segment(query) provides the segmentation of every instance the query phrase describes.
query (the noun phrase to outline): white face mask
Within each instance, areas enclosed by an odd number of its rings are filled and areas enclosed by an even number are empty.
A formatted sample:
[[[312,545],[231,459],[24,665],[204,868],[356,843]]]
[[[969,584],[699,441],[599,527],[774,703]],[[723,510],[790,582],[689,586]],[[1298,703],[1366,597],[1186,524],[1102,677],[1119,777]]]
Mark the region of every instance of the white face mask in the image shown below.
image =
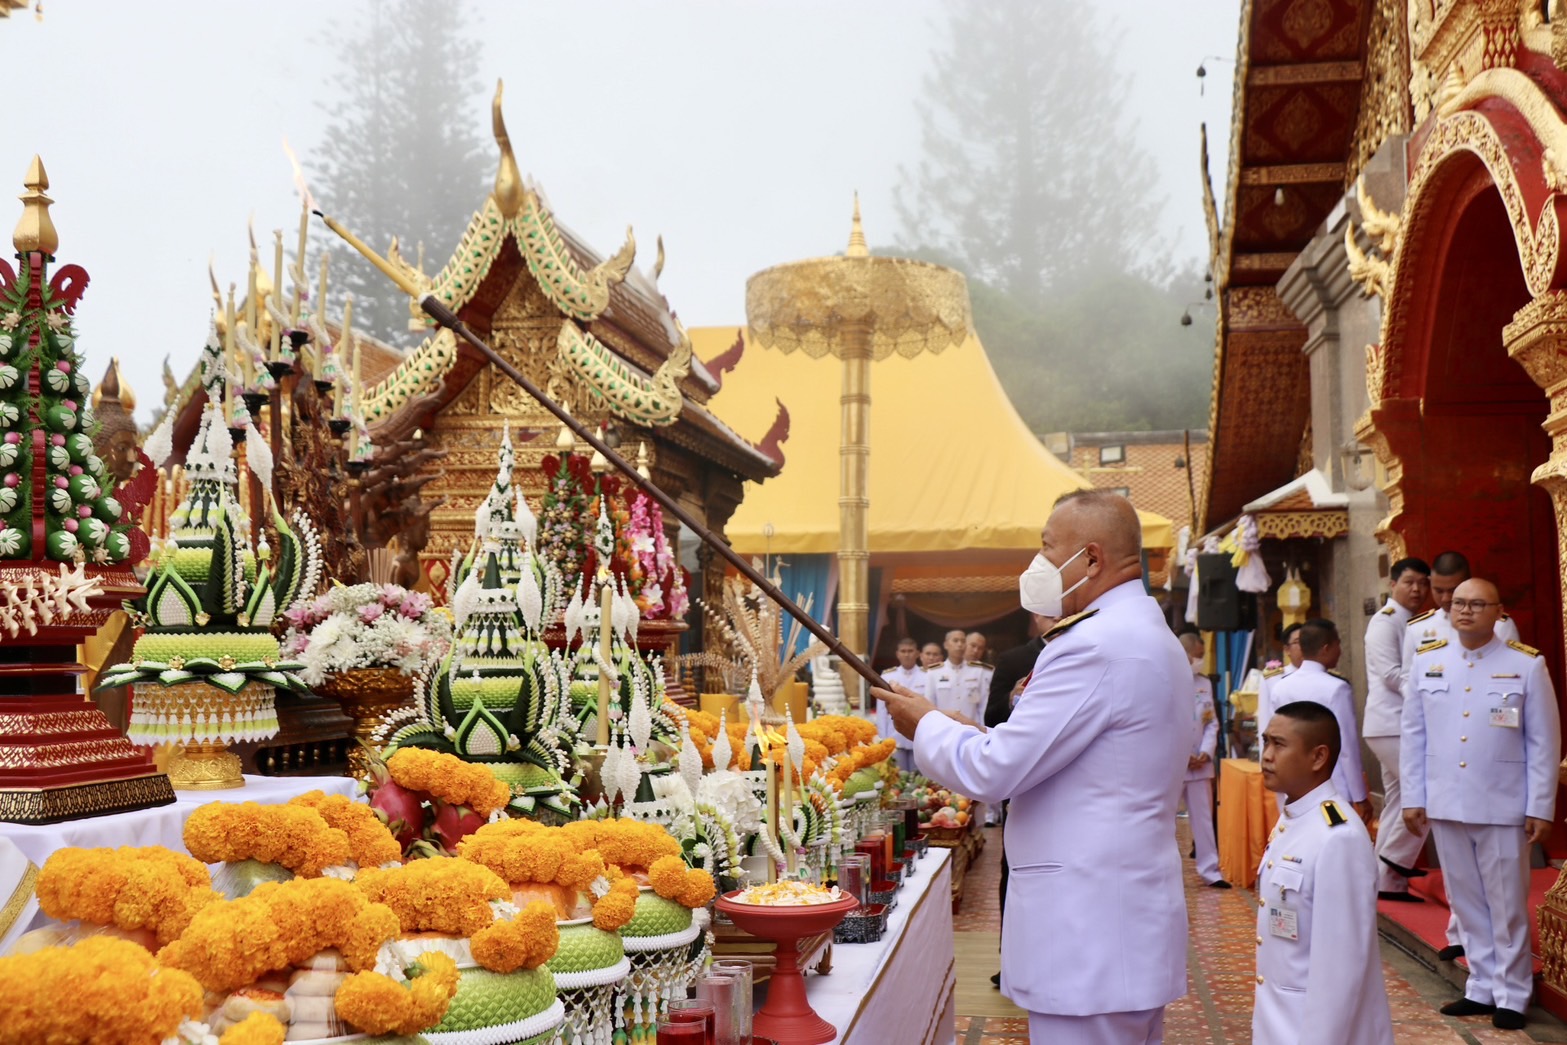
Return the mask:
[[[1029,568],[1019,576],[1020,602],[1024,610],[1055,618],[1062,616],[1062,601],[1065,595],[1075,590],[1088,580],[1086,575],[1069,589],[1062,590],[1061,570],[1085,552],[1085,547],[1069,558],[1058,568],[1041,553],[1037,553]]]

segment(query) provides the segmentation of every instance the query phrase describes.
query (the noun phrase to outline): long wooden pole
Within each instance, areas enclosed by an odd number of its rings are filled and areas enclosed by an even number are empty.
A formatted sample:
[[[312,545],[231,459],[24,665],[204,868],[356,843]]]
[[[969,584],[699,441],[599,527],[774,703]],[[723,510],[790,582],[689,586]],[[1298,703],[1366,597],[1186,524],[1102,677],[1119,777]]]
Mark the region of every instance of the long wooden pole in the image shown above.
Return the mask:
[[[655,501],[795,619],[872,686],[885,686],[884,680],[858,655],[807,613],[732,548],[678,504],[676,500],[636,471],[635,467],[535,385],[531,380],[470,330],[463,321],[432,294],[422,294],[415,284],[336,221],[319,211],[315,212],[328,227],[379,269],[411,297],[418,299],[424,312],[475,349],[540,404],[576,436],[603,456],[613,467]]]

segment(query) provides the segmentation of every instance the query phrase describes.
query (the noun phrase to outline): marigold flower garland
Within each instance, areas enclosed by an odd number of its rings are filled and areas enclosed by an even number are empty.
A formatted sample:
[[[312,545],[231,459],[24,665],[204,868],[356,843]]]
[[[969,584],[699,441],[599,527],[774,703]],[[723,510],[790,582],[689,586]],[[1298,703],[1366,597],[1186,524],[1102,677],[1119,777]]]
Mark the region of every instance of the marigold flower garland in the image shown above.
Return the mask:
[[[481,827],[458,844],[459,859],[484,865],[513,886],[526,883],[553,884],[580,891],[588,889],[593,882],[606,874],[605,860],[591,846],[566,833],[566,828],[553,828],[528,820],[504,820]]]
[[[706,871],[687,867],[683,859],[677,856],[667,856],[657,859],[648,869],[649,883],[660,897],[677,902],[688,908],[698,908],[706,905],[717,892],[712,876]]]
[[[127,930],[147,929],[154,932],[160,945],[173,940],[186,928],[197,911],[220,898],[210,887],[210,874],[202,862],[160,847],[86,848],[66,848],[51,854],[39,875],[35,891],[41,908],[49,917],[62,921],[75,920]]]
[[[327,795],[318,789],[291,799],[290,804],[314,809],[330,827],[343,831],[347,835],[351,859],[361,868],[371,868],[399,862],[402,856],[401,848],[387,826],[367,804],[358,802],[341,795]]]
[[[449,754],[415,748],[399,748],[386,762],[393,781],[403,788],[426,793],[452,805],[466,806],[482,817],[487,817],[506,806],[511,800],[511,789],[481,764],[470,763]]]
[[[327,867],[348,865],[352,853],[347,833],[329,826],[320,813],[304,805],[262,805],[250,801],[240,804],[210,803],[197,809],[186,823],[183,835],[186,847],[196,859],[206,863],[232,862],[250,859],[282,865],[301,877],[318,877]]]
[[[436,952],[427,952],[420,956],[411,981],[406,988],[384,975],[374,972],[359,972],[346,978],[336,992],[334,1006],[338,1016],[366,1033],[411,1035],[434,1026],[440,1022],[457,990],[459,974],[456,964],[450,957]]]
[[[637,880],[612,867],[610,877],[610,887],[593,905],[593,923],[596,928],[607,931],[617,931],[630,922],[635,915],[635,909],[640,890]]]
[[[50,948],[28,955],[0,959],[0,1045],[86,1045],[158,1045],[176,1032],[185,1020],[200,1017],[203,1011],[202,987],[192,976],[175,969],[159,968],[152,955],[132,942],[110,937],[92,937],[68,948]]]
[[[368,901],[358,887],[338,879],[324,878],[262,884],[243,899],[214,903],[200,910],[181,936],[158,953],[161,964],[189,972],[207,990],[222,991],[249,985],[266,973],[286,969],[329,947],[336,947],[351,970],[373,969],[380,948],[399,933],[398,915],[389,907]]]
[[[260,1012],[252,1012],[244,1020],[225,1031],[220,1038],[219,1045],[281,1045],[285,1040],[286,1031],[282,1024],[271,1014]]]
[[[371,902],[387,905],[396,913],[404,933],[429,931],[468,938],[491,924],[495,917],[491,901],[510,901],[512,893],[508,883],[488,868],[472,862],[440,857],[415,861],[391,870],[369,870],[359,873],[354,883]]]
[[[545,901],[533,901],[511,919],[499,919],[472,935],[471,948],[475,961],[486,968],[499,973],[508,973],[523,969],[535,969],[552,959],[559,947],[560,934],[553,905]]]

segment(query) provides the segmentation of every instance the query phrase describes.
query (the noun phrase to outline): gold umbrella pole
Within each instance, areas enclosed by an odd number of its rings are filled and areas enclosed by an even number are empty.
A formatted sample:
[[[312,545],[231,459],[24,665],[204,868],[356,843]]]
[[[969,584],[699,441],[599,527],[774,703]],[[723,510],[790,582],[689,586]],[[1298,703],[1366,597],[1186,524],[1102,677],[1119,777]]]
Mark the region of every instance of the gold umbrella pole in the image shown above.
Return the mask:
[[[869,324],[859,320],[845,325],[842,348],[843,373],[841,397],[840,520],[838,627],[841,640],[856,653],[869,660],[868,550],[870,365],[871,355]],[[864,689],[857,674],[845,666],[840,669],[853,708],[863,707]]]

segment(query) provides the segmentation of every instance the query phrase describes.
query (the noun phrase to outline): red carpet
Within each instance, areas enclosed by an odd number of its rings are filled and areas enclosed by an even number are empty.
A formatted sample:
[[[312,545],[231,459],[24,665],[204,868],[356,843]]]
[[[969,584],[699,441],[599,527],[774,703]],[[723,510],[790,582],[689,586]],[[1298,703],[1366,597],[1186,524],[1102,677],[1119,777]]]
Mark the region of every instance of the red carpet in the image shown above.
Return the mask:
[[[1424,897],[1427,902],[1422,904],[1378,902],[1378,912],[1416,936],[1435,951],[1447,946],[1445,931],[1448,919],[1448,909],[1442,883],[1442,872],[1437,868],[1426,877],[1411,881],[1411,891]],[[1545,892],[1555,883],[1560,872],[1548,866],[1532,870],[1529,903],[1531,915],[1531,944],[1536,974],[1541,970],[1538,941],[1538,924],[1534,915],[1544,900]]]

